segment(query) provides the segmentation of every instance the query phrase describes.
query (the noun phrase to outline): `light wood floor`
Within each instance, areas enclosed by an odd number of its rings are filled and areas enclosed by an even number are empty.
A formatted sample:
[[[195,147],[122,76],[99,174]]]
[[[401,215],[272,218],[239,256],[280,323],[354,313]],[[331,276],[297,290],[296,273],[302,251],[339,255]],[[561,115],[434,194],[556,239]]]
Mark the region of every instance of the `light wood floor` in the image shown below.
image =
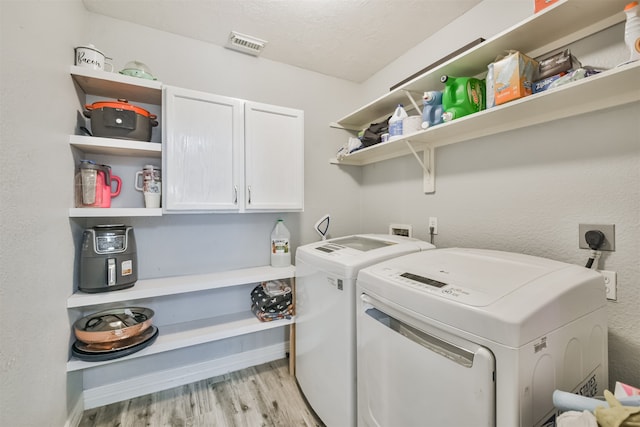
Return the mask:
[[[297,385],[294,377],[289,374],[287,359],[276,361],[164,391],[85,411],[79,427],[136,427],[140,426],[201,427],[239,427],[280,426],[284,427],[303,426],[325,427],[309,408]]]

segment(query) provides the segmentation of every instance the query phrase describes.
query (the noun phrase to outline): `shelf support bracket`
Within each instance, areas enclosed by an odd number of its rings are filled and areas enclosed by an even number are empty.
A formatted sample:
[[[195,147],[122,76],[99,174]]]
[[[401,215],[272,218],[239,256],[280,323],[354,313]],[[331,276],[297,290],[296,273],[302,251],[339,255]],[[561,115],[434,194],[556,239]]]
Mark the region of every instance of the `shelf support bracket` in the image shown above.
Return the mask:
[[[435,193],[435,148],[429,145],[425,145],[423,151],[423,158],[421,159],[409,140],[406,140],[407,146],[416,159],[423,170],[423,190],[425,194]]]
[[[403,90],[403,91],[409,99],[412,104],[417,112],[420,114],[418,115],[422,115],[422,110],[418,105],[409,91],[405,90]]]

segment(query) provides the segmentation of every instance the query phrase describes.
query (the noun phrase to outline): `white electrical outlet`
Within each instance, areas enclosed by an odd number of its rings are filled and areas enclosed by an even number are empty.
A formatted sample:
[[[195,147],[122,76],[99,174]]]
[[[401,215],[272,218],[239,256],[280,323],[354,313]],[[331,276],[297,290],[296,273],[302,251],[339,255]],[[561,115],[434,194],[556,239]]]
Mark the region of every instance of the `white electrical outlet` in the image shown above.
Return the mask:
[[[428,232],[430,233],[431,228],[433,228],[433,234],[436,235],[438,234],[437,219],[437,217],[429,217],[428,224]]]
[[[602,274],[604,278],[605,285],[606,295],[607,300],[617,301],[617,274],[615,271],[597,270]]]

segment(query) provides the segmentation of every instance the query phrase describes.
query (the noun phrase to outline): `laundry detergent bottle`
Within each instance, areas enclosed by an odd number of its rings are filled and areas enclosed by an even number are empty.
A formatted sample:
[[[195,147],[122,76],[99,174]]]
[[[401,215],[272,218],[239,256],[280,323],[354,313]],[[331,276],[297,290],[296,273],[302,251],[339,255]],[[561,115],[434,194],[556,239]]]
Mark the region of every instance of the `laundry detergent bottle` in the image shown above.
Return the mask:
[[[443,116],[443,120],[447,122],[485,109],[485,85],[484,81],[471,77],[454,77],[445,75],[441,77],[441,82],[445,84],[442,100],[444,111]]]
[[[424,92],[423,99],[422,128],[426,129],[432,126],[442,123],[443,106],[442,105],[442,92],[438,91],[428,91]]]
[[[637,0],[626,5],[624,11],[627,16],[625,24],[625,34],[624,36],[625,42],[630,51],[630,61],[640,60],[640,6]]]
[[[402,104],[398,104],[393,114],[389,120],[389,140],[401,138],[403,134],[403,120],[409,116],[404,109]]]
[[[291,265],[290,240],[290,233],[284,224],[283,219],[278,219],[276,224],[271,234],[271,266],[276,267],[286,267]]]

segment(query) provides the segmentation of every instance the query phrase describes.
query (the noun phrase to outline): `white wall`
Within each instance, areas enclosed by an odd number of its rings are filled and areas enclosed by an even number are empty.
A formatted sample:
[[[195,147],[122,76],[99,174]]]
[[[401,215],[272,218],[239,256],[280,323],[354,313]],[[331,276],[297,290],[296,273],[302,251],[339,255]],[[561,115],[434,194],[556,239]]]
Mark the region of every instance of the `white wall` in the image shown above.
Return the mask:
[[[68,217],[73,167],[67,136],[71,130],[76,102],[74,87],[68,74],[68,66],[73,60],[73,48],[84,28],[87,14],[80,2],[37,2],[1,1],[0,6],[1,20],[0,101],[0,222],[0,425],[26,426],[43,425],[64,425],[68,411],[77,399],[82,379],[77,375],[67,375],[65,366],[68,355],[69,324],[65,307],[72,288],[74,250]]]
[[[610,382],[621,381],[638,386],[640,381],[640,275],[640,103],[631,104],[436,149],[436,194],[423,195],[421,170],[412,155],[363,167],[362,224],[366,230],[385,232],[391,222],[412,224],[417,237],[427,239],[428,216],[438,217],[439,234],[434,238],[438,247],[480,247],[520,252],[585,265],[589,251],[578,249],[578,223],[616,224],[616,252],[603,254],[599,268],[618,272],[618,302],[608,302],[609,332]],[[393,84],[480,35],[489,36],[490,25],[483,31],[470,23],[495,23],[499,30],[509,27],[530,14],[533,2],[484,1],[470,12],[405,55],[366,82],[366,100],[377,98]],[[572,52],[586,65],[610,67],[628,59],[623,40],[623,25],[618,25],[595,36],[572,45]]]
[[[346,109],[347,101],[360,92],[360,87],[354,84],[166,33],[87,13],[80,0],[48,1],[1,1],[0,8],[2,16],[1,50],[0,183],[1,206],[0,289],[0,426],[63,425],[78,399],[82,384],[81,374],[66,375],[70,330],[65,300],[73,291],[75,245],[83,227],[100,221],[69,220],[68,208],[72,206],[73,160],[67,139],[76,126],[76,112],[84,101],[78,97],[69,72],[75,46],[92,43],[113,57],[116,71],[133,58],[147,63],[158,78],[167,84],[305,110],[305,213],[283,215],[290,230],[294,247],[318,239],[312,226],[321,215],[331,212],[333,236],[360,230],[358,193],[361,170],[343,172],[327,163],[334,154],[335,131],[328,127],[334,111]],[[212,271],[268,264],[268,238],[278,214],[208,215],[169,215],[159,218],[109,219],[132,224],[136,231],[141,278]]]

